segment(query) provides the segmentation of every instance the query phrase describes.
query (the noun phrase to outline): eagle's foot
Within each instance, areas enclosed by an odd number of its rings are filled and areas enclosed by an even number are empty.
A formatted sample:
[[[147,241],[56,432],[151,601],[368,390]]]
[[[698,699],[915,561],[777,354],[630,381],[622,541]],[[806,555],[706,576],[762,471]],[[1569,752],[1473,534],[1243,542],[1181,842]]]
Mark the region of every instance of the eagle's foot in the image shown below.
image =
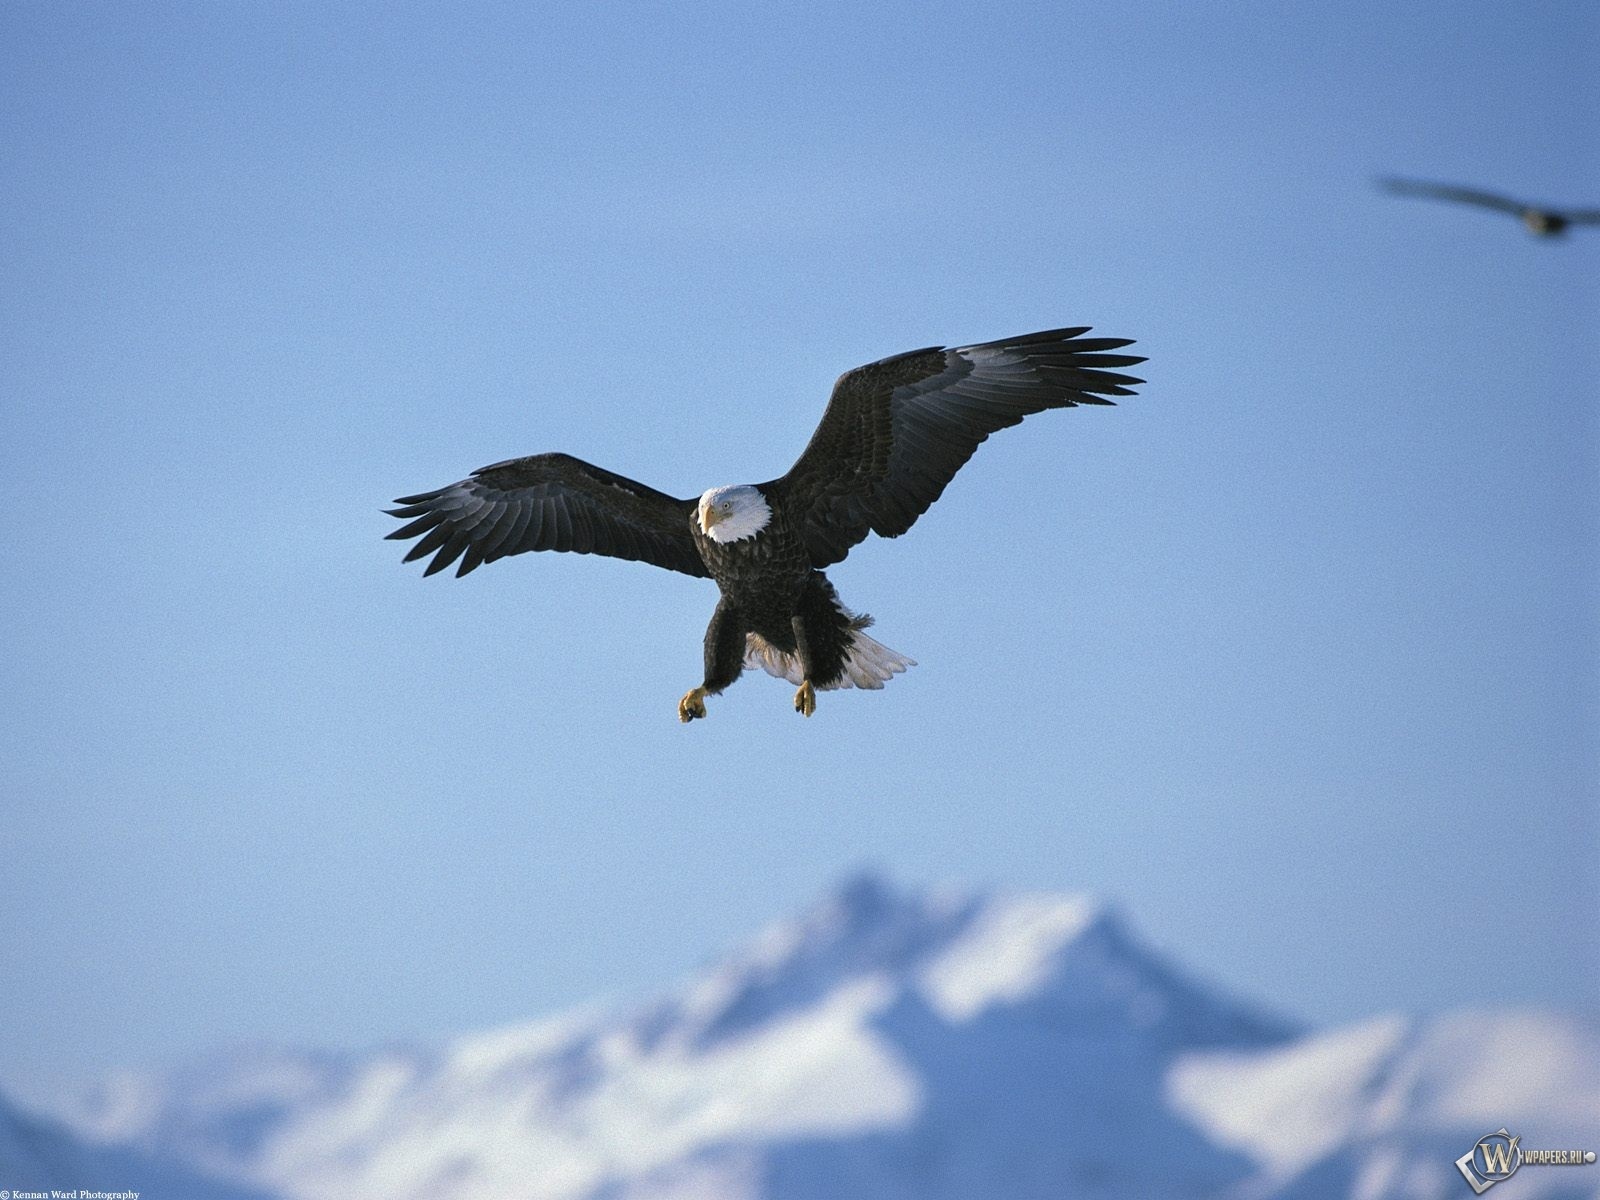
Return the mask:
[[[707,693],[704,687],[696,687],[687,692],[680,701],[678,707],[678,714],[681,722],[686,723],[698,718],[705,718],[707,714],[704,698]]]
[[[794,702],[795,710],[808,718],[815,712],[816,705],[815,690],[810,680],[805,680],[800,686],[795,695]]]

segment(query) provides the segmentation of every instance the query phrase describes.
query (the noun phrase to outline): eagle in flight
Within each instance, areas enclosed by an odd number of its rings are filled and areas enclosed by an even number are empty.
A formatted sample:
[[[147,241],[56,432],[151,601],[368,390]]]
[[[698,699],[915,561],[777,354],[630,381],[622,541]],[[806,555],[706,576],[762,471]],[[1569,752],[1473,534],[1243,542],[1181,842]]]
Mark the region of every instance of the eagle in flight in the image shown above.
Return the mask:
[[[1533,204],[1502,195],[1466,187],[1398,178],[1387,178],[1379,180],[1380,186],[1393,194],[1474,205],[1517,216],[1532,235],[1543,237],[1560,237],[1573,225],[1600,223],[1600,210],[1573,210]]]
[[[798,686],[793,707],[808,718],[815,711],[815,691],[852,687],[876,689],[915,662],[865,635],[871,618],[847,610],[823,572],[873,532],[888,538],[902,535],[929,508],[986,436],[1045,409],[1110,403],[1144,381],[1114,371],[1146,360],[1114,352],[1132,343],[1126,339],[1086,337],[1088,326],[1050,330],[973,345],[911,351],[851,370],[840,377],[812,439],[786,475],[763,483],[713,487],[696,499],[678,499],[566,454],[550,453],[496,462],[447,487],[397,499],[389,514],[408,522],[387,537],[418,540],[405,556],[407,563],[432,554],[425,576],[459,562],[458,577],[502,557],[538,550],[596,553],[714,579],[722,593],[704,639],[704,680],[681,698],[677,714],[684,723],[706,715],[705,697],[723,692],[747,668],[759,667]]]

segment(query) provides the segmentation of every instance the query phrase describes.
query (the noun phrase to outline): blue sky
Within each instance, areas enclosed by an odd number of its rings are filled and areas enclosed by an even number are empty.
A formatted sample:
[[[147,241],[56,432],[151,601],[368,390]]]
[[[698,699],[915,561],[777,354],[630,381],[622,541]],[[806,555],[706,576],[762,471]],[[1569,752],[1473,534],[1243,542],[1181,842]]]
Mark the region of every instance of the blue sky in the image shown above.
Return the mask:
[[[1597,830],[1600,233],[1541,243],[1495,214],[1381,196],[1370,179],[1391,171],[1600,205],[1600,22],[1585,4],[1019,5],[85,5],[52,1],[0,11],[1,487],[10,513],[0,705],[0,920],[7,932],[0,1084],[36,1094],[95,1069],[254,1038],[343,1046],[443,1036],[661,985],[865,863],[905,882],[1093,891],[1122,905],[1151,938],[1206,974],[1312,1021],[1500,1003],[1594,1003]],[[919,667],[880,694],[828,693],[807,723],[780,682],[749,675],[690,728],[675,721],[716,595],[708,583],[588,556],[523,555],[456,580],[401,566],[382,505],[510,455],[562,449],[679,495],[781,474],[806,441],[839,371],[896,351],[1079,323],[1138,340],[1150,386],[1120,407],[1047,414],[993,440],[905,539],[867,542],[829,575]]]

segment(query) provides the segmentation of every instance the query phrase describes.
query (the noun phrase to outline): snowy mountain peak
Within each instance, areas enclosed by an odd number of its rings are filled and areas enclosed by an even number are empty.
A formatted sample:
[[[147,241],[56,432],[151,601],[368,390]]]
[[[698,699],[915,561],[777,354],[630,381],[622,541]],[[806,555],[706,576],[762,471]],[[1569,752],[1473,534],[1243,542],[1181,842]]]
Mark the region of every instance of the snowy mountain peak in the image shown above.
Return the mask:
[[[1271,1044],[1295,1033],[1295,1026],[1186,976],[1131,933],[1111,907],[1080,897],[1028,895],[990,900],[977,911],[960,938],[922,969],[922,989],[946,1020],[960,1022],[992,1010],[1073,1023],[1077,1028],[1136,1038],[1163,1049],[1229,1044]]]
[[[1271,1041],[1288,1034],[1290,1028],[1187,981],[1129,934],[1110,907],[1083,895],[993,894],[900,890],[876,875],[858,873],[795,918],[776,923],[635,1020],[634,1032],[642,1048],[669,1046],[705,1049],[823,1000],[842,988],[874,983],[886,994],[925,1006],[942,1020],[959,1024],[992,1010],[1027,1009],[1143,1031],[1180,1045]]]
[[[773,924],[691,984],[675,1004],[669,1002],[670,1018],[685,1040],[701,1045],[733,1035],[782,1013],[816,1001],[846,983],[876,976],[901,977],[916,963],[958,934],[971,915],[971,901],[897,892],[877,876],[861,874],[852,877],[798,917]]]
[[[796,918],[779,921],[766,928],[732,958],[773,969],[812,970],[819,962],[848,960],[866,969],[893,970],[903,965],[906,957],[931,938],[945,936],[957,929],[974,902],[970,897],[949,892],[927,893],[899,889],[878,874],[863,871],[849,876]]]

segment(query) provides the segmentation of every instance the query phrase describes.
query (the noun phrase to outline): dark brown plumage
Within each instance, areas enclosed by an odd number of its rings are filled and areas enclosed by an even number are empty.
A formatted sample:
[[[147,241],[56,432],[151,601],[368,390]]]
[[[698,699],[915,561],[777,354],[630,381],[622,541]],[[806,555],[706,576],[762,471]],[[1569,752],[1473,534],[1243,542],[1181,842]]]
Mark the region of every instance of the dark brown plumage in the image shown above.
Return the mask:
[[[503,461],[474,471],[470,477],[442,489],[397,499],[389,514],[410,522],[386,537],[401,540],[426,535],[404,556],[406,562],[434,554],[423,575],[435,574],[460,558],[457,576],[465,575],[483,563],[534,550],[592,553],[647,563],[703,578],[710,574],[688,533],[695,502],[677,499],[566,454],[550,453]]]

